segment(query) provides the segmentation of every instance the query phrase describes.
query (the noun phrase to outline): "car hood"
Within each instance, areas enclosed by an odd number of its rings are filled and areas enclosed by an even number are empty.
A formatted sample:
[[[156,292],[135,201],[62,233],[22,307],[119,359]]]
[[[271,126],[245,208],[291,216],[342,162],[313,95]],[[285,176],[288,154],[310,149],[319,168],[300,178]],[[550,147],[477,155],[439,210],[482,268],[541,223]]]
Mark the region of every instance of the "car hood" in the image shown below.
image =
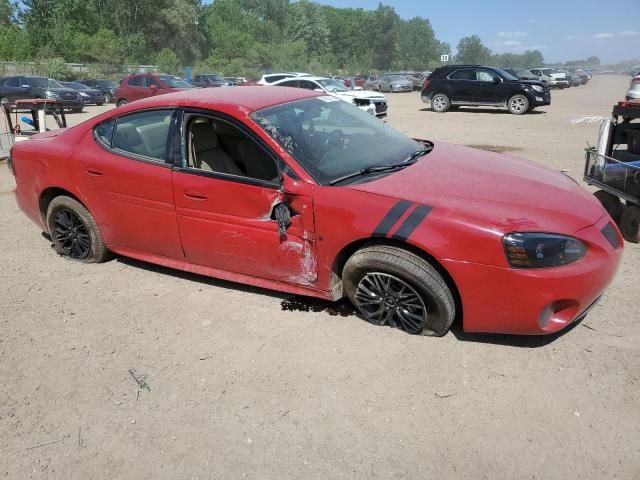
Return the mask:
[[[64,93],[73,93],[73,94],[77,93],[74,89],[65,87],[66,88],[40,88],[40,90],[53,92],[61,94]]]
[[[90,95],[101,95],[102,93],[102,91],[101,90],[93,89],[87,89],[83,90],[79,90],[78,93],[82,92],[86,93]]]
[[[596,199],[566,175],[531,162],[511,156],[460,146],[438,143],[430,153],[424,156],[414,165],[369,182],[348,186],[354,189],[428,205],[455,221],[468,221],[477,225],[503,234],[512,231],[538,231],[571,234],[594,223],[602,217],[604,210]]]
[[[354,90],[346,92],[337,92],[333,94],[340,97],[355,98],[366,98],[368,99],[373,98],[377,98],[384,99],[385,97],[383,94],[376,92],[365,90]]]

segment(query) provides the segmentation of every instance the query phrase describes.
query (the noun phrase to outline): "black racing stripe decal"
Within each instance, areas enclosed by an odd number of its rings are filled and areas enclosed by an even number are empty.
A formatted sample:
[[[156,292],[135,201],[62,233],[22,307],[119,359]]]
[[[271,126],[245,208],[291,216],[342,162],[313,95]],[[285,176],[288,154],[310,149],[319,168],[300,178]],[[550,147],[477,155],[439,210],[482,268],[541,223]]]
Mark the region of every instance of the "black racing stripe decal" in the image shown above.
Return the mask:
[[[373,237],[385,237],[396,223],[408,209],[412,204],[411,202],[405,200],[401,200],[394,205],[385,216],[380,223],[376,228],[373,233]]]
[[[418,205],[409,215],[406,219],[391,237],[392,238],[397,240],[406,241],[417,227],[431,211],[432,207],[425,205]]]

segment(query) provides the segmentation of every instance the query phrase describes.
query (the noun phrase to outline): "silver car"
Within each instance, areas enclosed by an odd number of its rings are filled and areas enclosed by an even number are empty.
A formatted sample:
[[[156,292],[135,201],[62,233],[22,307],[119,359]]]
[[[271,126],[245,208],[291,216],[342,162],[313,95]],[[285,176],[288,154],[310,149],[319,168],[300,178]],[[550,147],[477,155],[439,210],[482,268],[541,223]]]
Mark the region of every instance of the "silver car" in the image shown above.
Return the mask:
[[[398,75],[386,75],[379,79],[380,80],[372,85],[374,89],[382,92],[385,91],[394,93],[399,92],[413,92],[413,83],[405,77]]]
[[[625,99],[628,101],[632,100],[635,101],[640,101],[640,74],[639,74],[632,78],[628,91],[626,92]]]

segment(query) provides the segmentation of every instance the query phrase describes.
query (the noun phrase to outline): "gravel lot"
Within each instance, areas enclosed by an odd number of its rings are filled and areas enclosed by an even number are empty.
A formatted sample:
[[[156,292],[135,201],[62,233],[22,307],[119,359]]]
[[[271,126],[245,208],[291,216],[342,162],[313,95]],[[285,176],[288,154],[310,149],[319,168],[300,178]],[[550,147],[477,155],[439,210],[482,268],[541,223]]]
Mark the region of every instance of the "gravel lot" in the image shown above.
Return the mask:
[[[321,308],[308,312],[282,310],[284,295],[174,271],[121,258],[99,265],[80,265],[56,256],[38,230],[17,208],[13,193],[13,181],[4,165],[0,165],[0,285],[0,477],[15,479],[244,479],[373,479],[454,478],[477,479],[640,479],[640,246],[627,244],[619,273],[604,299],[582,323],[559,337],[470,336],[456,331],[441,339],[412,336]],[[586,86],[553,92],[552,105],[522,117],[491,109],[465,109],[440,115],[425,108],[417,94],[390,94],[390,124],[414,136],[505,151],[564,170],[580,180],[585,142],[595,143],[596,127],[570,127],[572,117],[607,114],[624,93],[628,77],[596,77]],[[107,107],[92,107],[86,114],[68,115],[72,124]],[[147,381],[150,390],[139,389],[130,372]]]

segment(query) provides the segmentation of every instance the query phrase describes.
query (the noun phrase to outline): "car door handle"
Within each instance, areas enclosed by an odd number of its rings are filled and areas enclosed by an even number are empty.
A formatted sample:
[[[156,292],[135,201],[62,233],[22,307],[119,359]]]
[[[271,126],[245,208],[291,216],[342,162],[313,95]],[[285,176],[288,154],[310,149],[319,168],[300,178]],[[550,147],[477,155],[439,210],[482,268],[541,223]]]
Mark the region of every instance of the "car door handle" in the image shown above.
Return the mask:
[[[102,174],[102,172],[94,166],[90,165],[86,167],[86,171],[89,175],[96,176],[101,176]]]
[[[205,194],[201,192],[193,190],[185,190],[184,193],[185,197],[195,200],[199,201],[203,201],[207,199],[208,199],[208,195]]]

